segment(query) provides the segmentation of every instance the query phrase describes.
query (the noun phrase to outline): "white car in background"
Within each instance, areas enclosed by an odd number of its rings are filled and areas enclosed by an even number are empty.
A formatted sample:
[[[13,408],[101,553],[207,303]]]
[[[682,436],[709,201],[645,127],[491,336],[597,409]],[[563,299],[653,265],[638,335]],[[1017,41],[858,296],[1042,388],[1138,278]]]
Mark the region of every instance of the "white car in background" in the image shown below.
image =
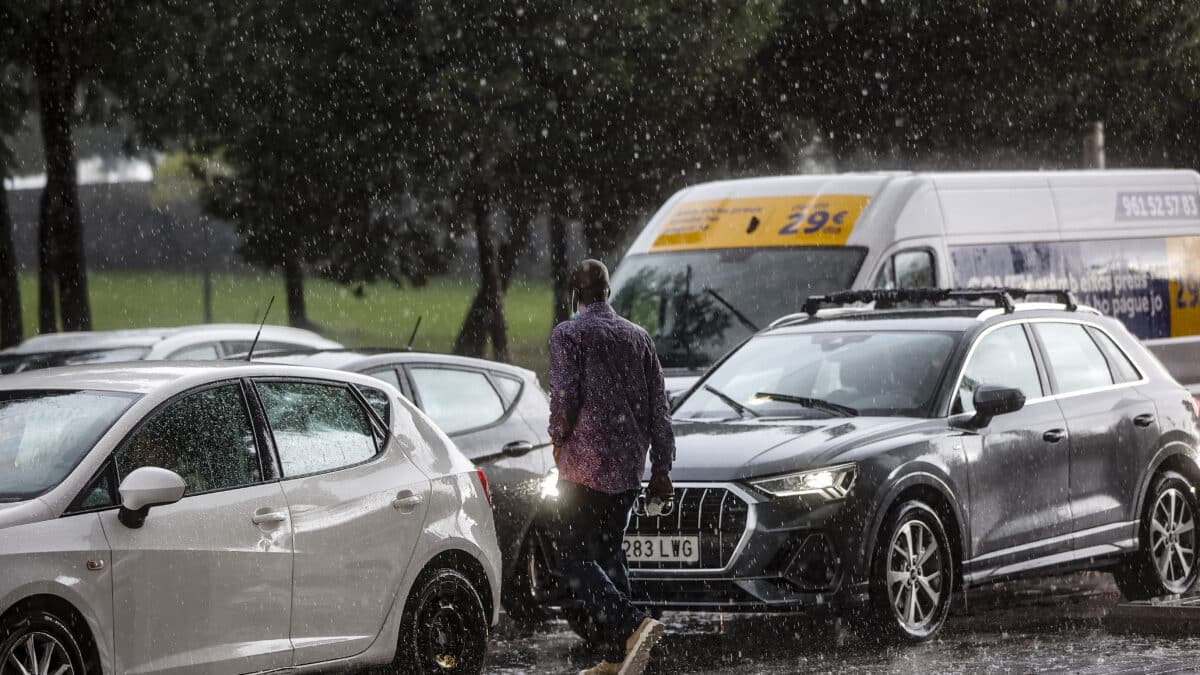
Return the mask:
[[[177,364],[144,362],[48,369],[0,378],[0,673],[239,673],[294,669],[300,672],[389,664],[397,673],[481,672],[490,627],[498,618],[501,561],[485,476],[458,452],[451,441],[392,387],[366,375],[292,366],[226,362]]]
[[[18,345],[0,351],[0,375],[51,367],[138,360],[213,360],[247,352],[260,328],[258,324],[203,324],[187,326],[104,331],[51,333],[30,337]],[[312,331],[284,326],[264,325],[255,350],[334,349],[343,346]]]

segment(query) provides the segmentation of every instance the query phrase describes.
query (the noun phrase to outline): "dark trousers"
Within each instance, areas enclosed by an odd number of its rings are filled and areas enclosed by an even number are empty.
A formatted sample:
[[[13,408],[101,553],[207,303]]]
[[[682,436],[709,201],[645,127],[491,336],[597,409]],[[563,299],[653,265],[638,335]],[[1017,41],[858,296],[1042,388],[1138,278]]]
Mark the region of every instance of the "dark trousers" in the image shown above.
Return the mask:
[[[604,651],[603,658],[611,662],[620,662],[624,657],[626,640],[640,625],[647,614],[634,606],[630,600],[631,591],[626,558],[622,545],[624,533],[639,490],[608,494],[565,480],[558,483],[559,494],[558,503],[560,521],[559,548],[563,560],[565,580],[572,595],[585,616],[586,632]]]

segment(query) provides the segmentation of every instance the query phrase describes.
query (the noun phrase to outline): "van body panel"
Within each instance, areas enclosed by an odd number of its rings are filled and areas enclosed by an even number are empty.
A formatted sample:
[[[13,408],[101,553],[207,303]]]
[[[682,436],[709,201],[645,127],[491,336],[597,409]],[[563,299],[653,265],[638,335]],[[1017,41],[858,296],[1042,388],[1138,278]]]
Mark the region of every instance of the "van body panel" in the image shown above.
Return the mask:
[[[725,216],[713,216],[712,222],[729,230],[715,241],[724,248],[739,243],[737,227],[731,229],[730,212],[747,221],[744,253],[714,258],[716,266],[741,263],[745,269],[723,276],[722,297],[735,296],[728,279],[741,278],[759,294],[776,294],[798,310],[806,294],[826,292],[817,279],[766,273],[757,258],[749,262],[751,252],[761,249],[753,235],[761,228],[785,228],[808,203],[815,210],[823,197],[831,213],[845,196],[866,199],[845,237],[796,239],[797,266],[812,265],[819,248],[855,248],[866,253],[853,277],[853,288],[875,288],[893,255],[914,249],[927,249],[932,255],[934,285],[964,287],[1072,288],[1079,300],[1121,320],[1165,362],[1170,372],[1187,385],[1200,383],[1200,332],[1200,174],[1189,170],[1108,170],[1090,171],[918,173],[892,172],[741,179],[700,184],[678,192],[653,216],[626,255],[640,255],[639,268],[645,272],[647,257],[657,256],[655,245],[675,210],[690,203],[706,205],[732,204]],[[770,220],[753,225],[749,218],[755,203],[761,203]],[[699,236],[685,250],[696,252],[715,246]],[[778,317],[755,315],[753,305],[745,313],[761,327]],[[625,281],[620,265],[614,276],[614,298]],[[692,293],[707,292],[702,272]],[[795,209],[780,207],[787,197],[797,197]],[[699,313],[694,302],[680,311]],[[786,253],[778,238],[769,245]],[[816,221],[832,220],[835,214],[824,213]],[[696,375],[704,363],[686,369]]]

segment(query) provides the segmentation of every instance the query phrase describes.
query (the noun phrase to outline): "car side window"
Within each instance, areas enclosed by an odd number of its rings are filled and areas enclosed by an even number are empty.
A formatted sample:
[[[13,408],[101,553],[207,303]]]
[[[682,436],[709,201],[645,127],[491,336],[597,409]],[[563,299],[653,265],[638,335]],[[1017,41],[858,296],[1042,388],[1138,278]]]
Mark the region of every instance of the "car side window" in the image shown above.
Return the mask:
[[[390,399],[387,393],[379,389],[372,387],[361,385],[356,386],[363,397],[371,407],[385,426],[390,426]]]
[[[146,466],[161,467],[175,472],[183,478],[187,486],[185,495],[250,485],[263,481],[258,451],[246,405],[239,385],[230,383],[191,393],[167,405],[131,434],[114,454],[119,480],[123,480],[133,470]]]
[[[284,478],[330,471],[367,461],[377,453],[378,447],[367,413],[346,386],[302,382],[258,382],[256,386],[274,439]]]
[[[1030,344],[1023,327],[1019,325],[1010,325],[998,329],[988,334],[979,341],[963,373],[957,394],[955,412],[974,412],[973,400],[975,392],[983,385],[1006,387],[1019,389],[1027,399],[1037,398],[1044,394]]]
[[[401,386],[397,372],[394,368],[389,367],[381,369],[369,371],[365,374],[388,383],[400,390]]]
[[[169,360],[214,360],[219,358],[216,343],[207,343],[205,344],[199,344],[183,348],[173,353],[166,358]]]
[[[1035,324],[1035,329],[1044,347],[1048,361],[1060,394],[1067,393],[1111,385],[1114,381],[1107,362],[1099,347],[1080,324],[1051,322]]]
[[[1099,329],[1089,326],[1088,332],[1100,347],[1108,359],[1114,380],[1118,383],[1136,382],[1141,379],[1142,375],[1126,354],[1109,336]]]
[[[113,463],[109,460],[100,472],[76,498],[69,507],[65,510],[64,515],[70,515],[91,510],[115,506],[119,501],[116,482],[116,475]]]
[[[423,410],[447,434],[486,426],[499,420],[505,412],[505,407],[499,395],[484,373],[470,370],[416,366],[410,369],[413,384]]]
[[[512,405],[517,399],[523,383],[518,379],[507,375],[494,374],[493,378],[496,384],[508,405]]]
[[[933,254],[927,250],[915,249],[898,252],[885,261],[875,280],[875,287],[885,289],[901,289],[930,288],[936,286],[936,278]]]

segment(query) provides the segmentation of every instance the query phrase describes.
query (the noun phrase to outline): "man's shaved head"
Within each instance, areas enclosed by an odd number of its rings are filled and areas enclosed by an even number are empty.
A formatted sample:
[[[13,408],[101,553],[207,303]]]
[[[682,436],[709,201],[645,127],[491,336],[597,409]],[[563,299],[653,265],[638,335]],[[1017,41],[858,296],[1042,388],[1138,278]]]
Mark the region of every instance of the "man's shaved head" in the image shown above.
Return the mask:
[[[575,290],[579,302],[586,305],[595,302],[606,300],[609,292],[609,274],[607,268],[600,260],[588,259],[579,263],[571,275],[571,287]]]

